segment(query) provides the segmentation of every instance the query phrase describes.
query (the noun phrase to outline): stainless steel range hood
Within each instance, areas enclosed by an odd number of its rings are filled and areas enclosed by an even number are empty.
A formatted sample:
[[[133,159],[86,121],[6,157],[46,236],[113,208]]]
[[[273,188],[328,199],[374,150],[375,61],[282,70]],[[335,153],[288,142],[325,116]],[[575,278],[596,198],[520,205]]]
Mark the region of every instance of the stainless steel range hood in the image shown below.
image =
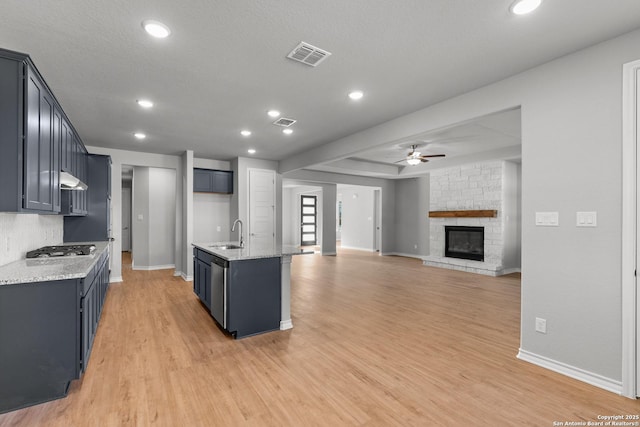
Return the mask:
[[[60,190],[81,190],[83,191],[88,189],[88,185],[68,172],[62,171],[60,173]]]

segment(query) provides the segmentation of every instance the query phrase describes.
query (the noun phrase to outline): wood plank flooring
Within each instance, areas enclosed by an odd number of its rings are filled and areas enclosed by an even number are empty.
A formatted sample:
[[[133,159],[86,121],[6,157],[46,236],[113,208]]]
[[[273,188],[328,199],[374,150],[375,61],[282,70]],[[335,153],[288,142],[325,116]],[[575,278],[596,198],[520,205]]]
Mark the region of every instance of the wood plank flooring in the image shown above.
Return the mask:
[[[294,257],[292,265],[292,330],[275,332],[235,341],[222,333],[193,293],[190,283],[172,276],[172,271],[131,271],[123,261],[125,282],[110,286],[88,369],[81,381],[73,382],[67,398],[0,415],[0,426],[413,426],[552,426],[554,421],[597,421],[597,415],[640,414],[640,403],[563,376],[516,359],[519,343],[520,303],[520,280],[518,275],[495,278],[422,266],[418,260],[340,249],[337,257],[310,255]]]

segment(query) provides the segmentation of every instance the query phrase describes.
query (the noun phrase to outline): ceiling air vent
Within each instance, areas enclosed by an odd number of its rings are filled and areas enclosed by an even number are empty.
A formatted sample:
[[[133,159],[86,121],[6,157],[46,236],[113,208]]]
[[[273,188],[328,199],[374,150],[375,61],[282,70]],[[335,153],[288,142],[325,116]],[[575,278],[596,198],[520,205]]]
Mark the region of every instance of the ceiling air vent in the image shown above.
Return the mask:
[[[280,118],[272,123],[275,125],[284,127],[288,127],[290,126],[296,122],[297,121],[292,119],[286,118]]]
[[[288,54],[287,57],[293,60],[315,67],[329,56],[331,55],[331,53],[304,42],[302,42]]]

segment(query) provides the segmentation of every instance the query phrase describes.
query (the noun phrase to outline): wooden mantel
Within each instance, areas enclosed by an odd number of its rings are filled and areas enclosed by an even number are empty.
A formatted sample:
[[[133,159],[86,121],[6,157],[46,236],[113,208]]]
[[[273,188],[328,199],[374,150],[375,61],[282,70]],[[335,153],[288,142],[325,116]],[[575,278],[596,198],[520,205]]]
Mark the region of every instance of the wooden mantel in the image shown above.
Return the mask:
[[[488,218],[492,218],[497,217],[497,210],[453,210],[449,211],[429,211],[429,217],[432,218],[481,218],[479,217]]]

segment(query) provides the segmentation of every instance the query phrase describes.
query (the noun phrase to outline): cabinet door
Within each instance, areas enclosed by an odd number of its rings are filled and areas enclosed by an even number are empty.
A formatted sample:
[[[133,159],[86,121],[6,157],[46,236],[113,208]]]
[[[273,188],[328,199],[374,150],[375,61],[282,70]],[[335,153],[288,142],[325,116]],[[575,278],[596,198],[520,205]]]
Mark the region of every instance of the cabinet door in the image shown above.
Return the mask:
[[[194,257],[193,260],[193,265],[194,265],[193,269],[194,273],[193,288],[195,294],[199,296],[200,294],[200,280],[201,274],[199,269],[199,265],[201,261]]]
[[[61,158],[62,136],[62,113],[56,107],[53,112],[53,122],[52,129],[53,133],[52,144],[52,164],[53,184],[52,188],[53,194],[53,212],[61,212],[61,196],[59,182]]]
[[[95,334],[95,326],[94,322],[96,317],[95,309],[96,310],[95,300],[97,287],[93,283],[81,301],[82,318],[81,353],[81,373],[86,370]]]
[[[24,195],[23,208],[44,211],[53,211],[53,196],[54,174],[52,168],[53,133],[52,129],[54,102],[44,86],[33,71],[28,68],[26,109],[27,123],[26,137],[24,143]]]
[[[203,301],[207,308],[211,309],[211,275],[212,265],[205,263],[203,263],[204,279],[204,283],[201,283]]]
[[[193,181],[194,185],[193,192],[212,192],[213,188],[213,178],[210,170],[204,169],[197,169],[193,168]]]
[[[213,171],[213,178],[214,182],[213,187],[213,192],[218,193],[233,194],[233,172],[229,171]]]

